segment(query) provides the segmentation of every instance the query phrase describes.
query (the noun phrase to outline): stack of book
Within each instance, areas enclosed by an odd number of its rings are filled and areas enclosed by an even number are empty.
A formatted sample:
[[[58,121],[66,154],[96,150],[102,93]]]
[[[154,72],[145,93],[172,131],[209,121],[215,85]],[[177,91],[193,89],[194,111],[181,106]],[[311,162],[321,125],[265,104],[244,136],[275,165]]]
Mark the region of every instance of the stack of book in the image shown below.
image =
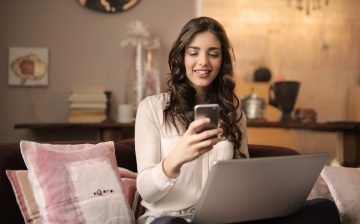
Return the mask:
[[[69,116],[68,121],[71,123],[98,123],[106,120],[106,115],[107,103],[108,99],[104,89],[100,88],[76,88],[71,91],[68,101],[69,101]]]

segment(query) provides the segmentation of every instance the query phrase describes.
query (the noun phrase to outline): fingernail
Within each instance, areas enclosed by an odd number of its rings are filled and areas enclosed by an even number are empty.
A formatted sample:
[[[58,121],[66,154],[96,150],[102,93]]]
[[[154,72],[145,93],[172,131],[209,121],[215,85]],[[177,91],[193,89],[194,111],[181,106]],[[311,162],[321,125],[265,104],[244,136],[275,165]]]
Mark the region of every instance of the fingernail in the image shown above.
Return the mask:
[[[222,141],[226,140],[226,138],[224,136],[220,135],[218,135],[219,140]]]

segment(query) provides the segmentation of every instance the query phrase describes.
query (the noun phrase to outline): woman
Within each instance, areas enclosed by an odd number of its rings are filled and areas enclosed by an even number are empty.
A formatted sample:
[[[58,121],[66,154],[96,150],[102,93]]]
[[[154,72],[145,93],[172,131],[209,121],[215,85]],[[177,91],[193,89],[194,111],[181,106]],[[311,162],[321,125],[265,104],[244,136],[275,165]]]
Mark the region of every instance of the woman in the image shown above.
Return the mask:
[[[198,199],[214,161],[248,157],[246,126],[246,120],[239,106],[239,101],[234,93],[235,83],[232,78],[233,72],[233,51],[223,27],[216,20],[206,17],[200,17],[191,20],[184,26],[173,45],[169,55],[170,76],[168,82],[169,88],[168,92],[146,98],[139,105],[136,118],[135,135],[136,153],[138,169],[137,189],[143,199],[142,204],[146,209],[145,214],[137,220],[140,223],[165,223],[187,223],[193,214],[195,205]],[[198,132],[210,122],[208,118],[204,118],[194,121],[193,109],[196,104],[215,103],[220,105],[220,117],[219,128]]]

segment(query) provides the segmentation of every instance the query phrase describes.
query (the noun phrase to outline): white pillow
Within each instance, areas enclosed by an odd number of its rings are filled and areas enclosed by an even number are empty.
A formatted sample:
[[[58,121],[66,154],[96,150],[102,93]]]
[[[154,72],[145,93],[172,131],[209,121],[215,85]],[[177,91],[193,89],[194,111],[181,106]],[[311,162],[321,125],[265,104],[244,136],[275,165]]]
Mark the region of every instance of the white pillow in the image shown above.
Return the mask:
[[[28,170],[28,175],[40,213],[42,223],[107,223],[111,224],[124,223],[134,223],[134,218],[122,188],[120,175],[118,175],[114,144],[113,142],[109,142],[94,144],[60,145],[42,144],[34,142],[22,141],[20,143],[21,152]]]
[[[329,166],[325,166],[321,174],[327,184],[337,206],[339,210],[341,217],[342,223],[347,224],[360,224],[360,168],[352,168]]]

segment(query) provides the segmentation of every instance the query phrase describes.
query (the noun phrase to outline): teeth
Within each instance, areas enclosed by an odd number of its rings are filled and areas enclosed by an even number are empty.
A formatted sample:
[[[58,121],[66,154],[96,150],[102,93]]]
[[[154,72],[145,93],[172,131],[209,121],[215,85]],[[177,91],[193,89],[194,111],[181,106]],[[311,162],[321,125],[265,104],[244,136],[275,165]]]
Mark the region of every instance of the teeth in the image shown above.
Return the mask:
[[[210,72],[206,70],[199,70],[195,72],[200,75],[208,74]]]

